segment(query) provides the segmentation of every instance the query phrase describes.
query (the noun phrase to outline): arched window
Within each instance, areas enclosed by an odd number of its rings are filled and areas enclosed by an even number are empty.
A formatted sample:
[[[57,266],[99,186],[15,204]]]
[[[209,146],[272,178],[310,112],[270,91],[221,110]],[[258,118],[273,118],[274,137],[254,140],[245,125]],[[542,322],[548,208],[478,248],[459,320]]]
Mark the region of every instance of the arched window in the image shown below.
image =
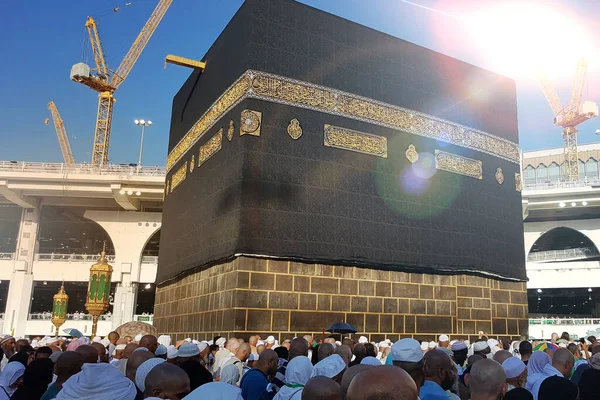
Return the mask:
[[[554,183],[560,180],[560,172],[561,170],[559,166],[556,162],[552,162],[549,167],[548,170],[548,180]]]
[[[536,172],[534,168],[530,165],[528,165],[524,170],[524,178],[525,184],[534,184],[536,183],[536,179],[535,174]]]
[[[586,176],[590,179],[597,179],[599,175],[598,170],[598,162],[594,158],[590,158],[586,163]]]
[[[541,183],[549,181],[548,180],[548,169],[544,164],[540,164],[536,169],[536,179],[537,183]]]
[[[585,166],[585,164],[580,158],[578,162],[579,171],[579,175],[580,179],[584,179],[586,175]]]

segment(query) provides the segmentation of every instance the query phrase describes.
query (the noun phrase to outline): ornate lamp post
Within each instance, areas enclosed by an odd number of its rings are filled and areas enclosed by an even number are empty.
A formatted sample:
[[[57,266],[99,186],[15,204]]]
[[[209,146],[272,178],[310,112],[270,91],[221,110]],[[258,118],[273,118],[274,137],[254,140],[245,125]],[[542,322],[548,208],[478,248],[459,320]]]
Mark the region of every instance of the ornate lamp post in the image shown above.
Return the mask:
[[[105,249],[104,247],[99,261],[91,267],[90,272],[89,284],[88,288],[87,299],[85,306],[87,310],[93,317],[92,333],[92,337],[96,336],[98,319],[100,315],[107,311],[109,306],[109,299],[111,282],[111,278],[113,270],[112,266],[107,263]]]
[[[53,300],[52,317],[51,321],[56,328],[56,337],[58,340],[59,327],[63,325],[66,319],[67,308],[69,296],[67,294],[64,289],[64,282],[63,282],[58,292],[54,295]]]

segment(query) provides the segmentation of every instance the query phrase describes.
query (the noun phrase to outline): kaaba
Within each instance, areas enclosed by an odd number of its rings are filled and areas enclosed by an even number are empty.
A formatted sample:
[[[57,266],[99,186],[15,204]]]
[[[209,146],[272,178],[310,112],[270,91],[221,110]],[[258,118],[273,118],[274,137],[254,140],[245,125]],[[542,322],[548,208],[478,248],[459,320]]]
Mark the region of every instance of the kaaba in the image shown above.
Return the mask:
[[[527,302],[515,81],[491,72],[291,0],[246,0],[205,55],[206,69],[193,72],[173,99],[154,321],[158,331],[179,338],[271,334],[281,339],[307,333],[320,333],[334,322],[348,321],[371,340],[408,337],[431,341],[440,332],[467,339],[481,331],[498,338],[514,338],[527,333]]]

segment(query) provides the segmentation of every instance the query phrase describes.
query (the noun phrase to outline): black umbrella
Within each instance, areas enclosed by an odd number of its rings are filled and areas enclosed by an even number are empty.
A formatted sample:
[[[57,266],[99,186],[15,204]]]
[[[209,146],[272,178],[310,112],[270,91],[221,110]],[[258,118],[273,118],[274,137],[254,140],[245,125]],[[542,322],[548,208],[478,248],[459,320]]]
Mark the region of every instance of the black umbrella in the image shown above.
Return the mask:
[[[342,322],[340,322],[332,325],[326,330],[330,332],[335,333],[346,334],[351,333],[353,334],[357,332],[357,329],[350,324]]]

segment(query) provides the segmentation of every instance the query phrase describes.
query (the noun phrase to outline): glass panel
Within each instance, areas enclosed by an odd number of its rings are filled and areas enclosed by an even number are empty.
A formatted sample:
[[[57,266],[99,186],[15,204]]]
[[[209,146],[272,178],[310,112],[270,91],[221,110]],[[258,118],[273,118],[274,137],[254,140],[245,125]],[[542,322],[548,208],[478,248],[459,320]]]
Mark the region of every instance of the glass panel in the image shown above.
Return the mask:
[[[103,301],[104,299],[106,288],[107,286],[110,287],[110,285],[106,285],[106,277],[105,275],[101,275],[100,278],[98,290],[98,299],[99,301]]]
[[[541,164],[536,168],[536,181],[539,183],[547,182],[548,180],[548,173],[547,168],[545,165]]]
[[[535,184],[536,179],[535,176],[535,169],[530,165],[526,167],[524,171],[524,179],[526,184]]]
[[[95,273],[92,277],[92,281],[90,284],[89,294],[89,298],[90,300],[94,300],[96,297],[97,288],[98,284],[97,280],[97,276]]]
[[[557,163],[553,162],[548,169],[548,180],[549,180],[554,183],[560,179],[560,168]]]
[[[585,163],[581,160],[580,159],[578,163],[579,169],[579,176],[581,179],[585,178],[586,174],[585,169]]]
[[[589,180],[590,179],[594,179],[598,178],[598,165],[597,161],[593,158],[590,158],[586,163],[586,174]]]

